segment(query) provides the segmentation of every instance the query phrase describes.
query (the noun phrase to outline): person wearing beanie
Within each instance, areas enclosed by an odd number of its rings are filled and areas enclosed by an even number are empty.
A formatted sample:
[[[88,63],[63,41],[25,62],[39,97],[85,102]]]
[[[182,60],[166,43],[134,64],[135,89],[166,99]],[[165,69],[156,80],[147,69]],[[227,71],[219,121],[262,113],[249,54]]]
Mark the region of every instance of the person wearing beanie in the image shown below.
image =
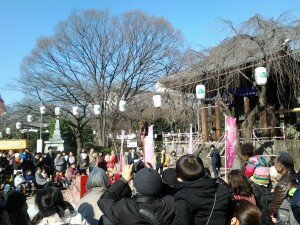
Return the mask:
[[[257,167],[254,171],[253,176],[250,178],[252,187],[256,202],[256,204],[260,209],[262,212],[261,225],[267,225],[272,224],[271,218],[270,215],[270,205],[273,200],[273,193],[271,192],[272,188],[271,180],[270,171],[268,167]]]
[[[259,185],[261,185],[267,187],[270,185],[270,175],[269,168],[267,167],[257,167],[254,171],[253,175],[250,179],[255,183]]]
[[[114,224],[130,225],[135,224],[135,225],[142,224],[171,224],[174,218],[174,201],[172,196],[158,197],[160,196],[163,183],[160,176],[156,170],[149,168],[144,168],[140,170],[135,174],[134,179],[133,176],[133,164],[129,165],[126,165],[122,174],[122,178],[113,184],[103,193],[98,202],[98,205],[106,217]],[[121,194],[127,186],[127,184],[133,179],[133,184],[138,194],[131,198],[122,198]]]
[[[178,185],[177,174],[176,169],[172,168],[168,168],[162,172],[162,179],[163,185],[162,192],[162,196],[170,195],[175,196],[176,192],[177,194],[177,190],[176,186]]]

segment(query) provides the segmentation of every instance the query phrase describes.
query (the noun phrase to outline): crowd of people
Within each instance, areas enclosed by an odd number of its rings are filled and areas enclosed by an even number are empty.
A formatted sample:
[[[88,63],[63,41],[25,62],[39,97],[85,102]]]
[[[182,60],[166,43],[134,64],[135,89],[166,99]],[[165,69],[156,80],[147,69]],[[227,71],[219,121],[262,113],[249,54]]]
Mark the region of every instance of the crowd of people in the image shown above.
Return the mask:
[[[84,149],[76,158],[73,153],[55,152],[50,148],[47,154],[35,154],[33,157],[27,149],[22,154],[16,153],[0,154],[1,189],[0,196],[0,218],[1,224],[18,225],[82,224],[86,225],[135,224],[166,224],[179,225],[192,224],[221,225],[225,224],[240,225],[299,224],[300,216],[300,173],[295,173],[293,158],[286,152],[280,152],[274,160],[268,161],[256,151],[251,144],[246,143],[240,146],[243,159],[241,168],[231,170],[228,174],[228,182],[223,181],[220,171],[220,162],[214,159],[217,152],[212,145],[210,156],[215,167],[213,171],[216,178],[212,177],[199,156],[189,154],[178,157],[174,151],[168,155],[164,150],[156,152],[154,163],[144,162],[143,154],[132,149],[124,154],[124,160],[125,165],[122,172],[118,171],[118,158],[113,151],[110,155],[97,154],[92,148],[88,153]],[[61,189],[67,189],[74,179],[83,174],[88,175],[86,195],[74,204],[67,201]],[[38,209],[37,213],[32,219],[28,216],[26,204],[26,194],[35,193],[35,204]]]

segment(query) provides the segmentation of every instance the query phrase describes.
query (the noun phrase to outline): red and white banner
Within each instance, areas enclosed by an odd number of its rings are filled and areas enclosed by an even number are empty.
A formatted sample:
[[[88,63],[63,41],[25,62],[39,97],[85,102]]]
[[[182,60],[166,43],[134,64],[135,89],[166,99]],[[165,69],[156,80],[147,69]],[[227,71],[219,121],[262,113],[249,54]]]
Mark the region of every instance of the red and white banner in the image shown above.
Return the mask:
[[[154,166],[153,161],[154,163],[154,146],[153,129],[153,125],[152,125],[148,127],[148,136],[145,137],[145,143],[144,150],[145,154],[144,158],[145,162],[151,163],[152,166]]]
[[[236,118],[235,118],[227,116],[225,118],[225,165],[226,168],[231,168],[233,164],[235,157],[237,149],[237,129]]]
[[[124,161],[124,148],[123,150],[125,137],[125,132],[123,129],[121,132],[121,141],[120,154],[119,167],[119,171],[121,172],[123,171]]]

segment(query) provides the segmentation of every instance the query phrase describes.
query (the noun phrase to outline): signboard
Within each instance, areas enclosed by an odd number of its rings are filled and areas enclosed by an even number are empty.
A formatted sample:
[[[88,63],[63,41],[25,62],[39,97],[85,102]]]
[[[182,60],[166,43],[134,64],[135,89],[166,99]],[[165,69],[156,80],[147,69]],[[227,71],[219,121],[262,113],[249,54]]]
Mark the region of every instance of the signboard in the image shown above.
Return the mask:
[[[127,148],[137,148],[138,147],[137,142],[137,140],[127,140]]]
[[[0,143],[0,150],[17,150],[24,149],[28,147],[27,145],[27,141],[24,139],[21,139],[17,140],[1,140]]]
[[[42,139],[38,139],[37,142],[37,153],[40,153],[38,152],[42,153],[43,145],[43,140]]]

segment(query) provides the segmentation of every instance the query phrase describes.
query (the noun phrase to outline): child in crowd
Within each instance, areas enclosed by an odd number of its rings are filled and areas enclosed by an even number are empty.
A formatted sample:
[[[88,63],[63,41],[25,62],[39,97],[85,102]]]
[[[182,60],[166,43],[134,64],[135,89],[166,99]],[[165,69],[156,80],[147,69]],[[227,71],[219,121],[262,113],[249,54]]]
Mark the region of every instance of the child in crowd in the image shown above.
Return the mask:
[[[45,169],[42,169],[42,170],[41,174],[43,178],[48,179],[48,175]]]
[[[25,180],[23,176],[22,172],[18,171],[15,176],[14,183],[14,185],[17,191],[21,191],[24,190],[25,184]]]
[[[29,191],[30,192],[35,189],[35,184],[34,186],[35,178],[34,176],[33,176],[31,171],[29,170],[26,171],[25,180],[25,184],[24,182],[26,191],[29,195]]]
[[[268,167],[257,167],[254,172],[253,176],[250,178],[252,182],[251,184],[252,186],[256,201],[256,205],[260,208],[262,212],[261,225],[267,225],[272,224],[271,218],[270,217],[271,211],[270,206],[273,200],[273,193],[271,192],[272,186],[270,175],[270,171]]]
[[[54,179],[53,177],[54,185],[55,187],[60,188],[66,188],[68,187],[68,183],[66,178],[63,174],[62,172],[58,171],[56,171],[55,174]]]
[[[59,172],[60,181],[65,189],[66,188],[68,187],[68,181],[64,173],[63,172]]]
[[[73,182],[71,181],[76,179],[76,175],[78,172],[77,168],[76,170],[76,166],[75,164],[71,164],[68,168],[65,175],[68,182]]]

